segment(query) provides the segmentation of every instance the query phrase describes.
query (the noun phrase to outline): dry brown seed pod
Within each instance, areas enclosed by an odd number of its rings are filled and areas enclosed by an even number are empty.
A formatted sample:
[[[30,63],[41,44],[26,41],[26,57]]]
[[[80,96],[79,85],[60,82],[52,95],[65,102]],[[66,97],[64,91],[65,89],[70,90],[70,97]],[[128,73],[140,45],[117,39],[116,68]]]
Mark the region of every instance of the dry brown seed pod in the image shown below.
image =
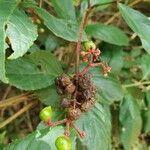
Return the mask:
[[[68,98],[63,98],[61,101],[61,106],[65,108],[68,108],[71,104],[71,100],[67,99]]]
[[[65,74],[63,74],[60,79],[61,83],[62,81],[62,86],[64,86],[64,87],[69,85],[72,84],[71,79],[70,81],[70,77]]]
[[[72,83],[70,79],[70,77],[65,74],[62,75],[56,78],[55,82],[57,86],[64,87],[65,87]]]
[[[71,120],[75,120],[79,119],[81,114],[81,110],[78,108],[70,107],[68,110],[68,118]]]
[[[74,84],[73,83],[69,84],[67,87],[66,85],[65,91],[71,94],[75,91],[76,88]]]
[[[85,101],[81,106],[81,111],[86,112],[87,111],[95,105],[95,100],[93,99],[88,100],[90,101]]]

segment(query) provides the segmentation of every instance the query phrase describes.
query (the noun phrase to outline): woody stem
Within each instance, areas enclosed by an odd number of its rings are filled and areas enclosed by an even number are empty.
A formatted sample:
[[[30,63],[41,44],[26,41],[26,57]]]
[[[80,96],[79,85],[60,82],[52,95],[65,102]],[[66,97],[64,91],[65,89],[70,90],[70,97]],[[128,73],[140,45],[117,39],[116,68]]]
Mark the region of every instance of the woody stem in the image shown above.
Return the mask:
[[[77,43],[76,48],[76,60],[75,71],[77,75],[79,73],[79,69],[80,59],[79,60],[80,56],[81,44],[83,31],[87,21],[89,15],[91,10],[90,7],[85,11],[84,17],[82,19],[79,30]]]

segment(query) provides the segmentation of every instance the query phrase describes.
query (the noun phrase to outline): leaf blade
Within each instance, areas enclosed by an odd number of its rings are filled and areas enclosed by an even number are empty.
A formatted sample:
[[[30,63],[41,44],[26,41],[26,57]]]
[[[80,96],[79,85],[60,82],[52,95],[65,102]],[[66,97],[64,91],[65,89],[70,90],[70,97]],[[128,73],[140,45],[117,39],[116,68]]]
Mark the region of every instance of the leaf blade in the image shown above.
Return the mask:
[[[17,9],[16,8],[14,12],[11,16],[8,23],[7,24],[7,28],[6,32],[9,39],[11,43],[12,47],[12,48],[14,51],[14,53],[9,56],[9,59],[15,59],[24,55],[25,54],[36,39],[38,35],[36,26],[32,24],[32,21],[28,18],[24,12],[20,11]]]
[[[72,0],[63,0],[59,1],[53,0],[51,2],[54,8],[57,13],[57,15],[61,18],[71,20],[75,22],[76,22],[76,19],[75,8],[74,8]]]
[[[62,70],[61,66],[54,56],[49,52],[43,51],[37,51],[29,55],[29,56],[13,60],[11,60],[7,61],[6,65],[7,77],[9,78],[9,82],[10,84],[15,86],[18,88],[26,90],[34,90],[44,88],[49,86],[54,83],[54,81],[55,77],[61,74],[62,74]]]
[[[124,19],[132,30],[140,37],[142,44],[143,48],[150,54],[150,43],[149,45],[150,37],[150,20],[145,16],[138,11],[135,10],[131,8],[120,3],[119,4],[118,6],[121,13]]]
[[[87,136],[82,140],[80,139],[83,147],[80,147],[80,149],[85,149],[89,150],[94,149],[94,150],[105,149],[103,150],[107,149],[109,150],[110,148],[111,138],[110,140],[111,134],[111,126],[110,119],[109,108],[108,106],[104,106],[98,103],[97,102],[94,108],[93,108],[89,111],[83,114],[80,119],[76,121],[76,125],[82,130],[86,132]],[[92,139],[94,140],[91,140]]]
[[[122,100],[124,95],[123,90],[119,82],[115,77],[111,76],[107,77],[109,78],[102,77],[104,76],[99,74],[101,73],[96,72],[99,70],[96,70],[95,74],[93,71],[94,74],[93,79],[93,81],[97,89],[97,92],[102,99],[104,99],[104,101],[102,102],[111,104],[115,101],[119,101]]]
[[[78,38],[78,35],[79,25],[73,22],[67,20],[61,19],[59,19],[55,17],[50,14],[45,10],[37,7],[34,7],[34,8],[40,17],[44,20],[44,24],[46,25],[48,29],[52,31],[55,35],[69,41],[73,41],[76,42]],[[84,32],[82,38],[83,41],[87,40],[86,34]]]
[[[57,137],[63,135],[64,129],[63,127],[59,126],[58,127],[52,128],[46,128],[41,130],[37,130],[23,139],[21,140],[17,140],[5,147],[5,150],[14,150],[12,149],[18,150],[23,149],[21,150],[25,150],[29,149],[32,150],[39,149],[43,149],[44,147],[44,150],[56,150],[57,148],[55,146],[55,141]]]
[[[125,149],[126,150],[131,149],[138,141],[138,137],[140,134],[142,125],[142,121],[139,107],[137,102],[136,101],[130,94],[126,93],[125,98],[122,104],[121,105],[120,110],[120,114],[119,119],[122,126],[121,139],[123,145]]]
[[[13,12],[17,5],[15,0],[11,0],[13,1],[5,0],[7,1],[0,0],[0,34],[1,32],[0,37],[0,80],[1,80],[6,83],[8,83],[8,79],[6,78],[5,71],[5,43],[6,45],[5,40],[6,36],[5,31],[5,27],[10,16]]]
[[[86,33],[94,37],[105,41],[106,42],[117,45],[121,46],[125,46],[128,45],[128,38],[120,29],[115,27],[111,25],[97,24],[90,24],[92,25],[88,25],[86,28]]]

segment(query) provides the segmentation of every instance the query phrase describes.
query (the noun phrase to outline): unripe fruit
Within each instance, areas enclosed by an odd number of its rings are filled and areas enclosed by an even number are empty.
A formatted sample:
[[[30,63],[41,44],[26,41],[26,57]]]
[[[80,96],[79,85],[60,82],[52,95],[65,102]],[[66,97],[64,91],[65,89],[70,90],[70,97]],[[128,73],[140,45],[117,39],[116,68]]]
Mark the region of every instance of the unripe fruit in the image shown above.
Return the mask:
[[[83,43],[83,46],[86,52],[88,50],[91,49],[89,48],[96,49],[96,46],[94,42],[92,41],[88,41]]]
[[[57,150],[71,150],[71,141],[68,137],[64,136],[60,136],[56,139],[55,144],[57,148]]]
[[[52,111],[51,106],[47,106],[49,107],[46,107],[40,111],[40,112],[39,116],[42,121],[47,121],[51,119],[52,115]]]

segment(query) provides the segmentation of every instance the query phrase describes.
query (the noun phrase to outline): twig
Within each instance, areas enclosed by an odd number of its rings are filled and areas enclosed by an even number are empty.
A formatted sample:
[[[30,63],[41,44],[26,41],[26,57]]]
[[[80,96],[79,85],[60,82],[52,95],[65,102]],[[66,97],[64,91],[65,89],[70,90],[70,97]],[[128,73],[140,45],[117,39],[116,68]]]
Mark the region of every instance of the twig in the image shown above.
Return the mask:
[[[85,74],[93,67],[100,66],[104,66],[103,62],[99,62],[101,63],[90,63],[78,74],[81,76]]]
[[[13,105],[24,101],[25,100],[30,100],[30,97],[33,97],[34,95],[35,94],[27,93],[25,94],[24,94],[17,96],[9,98],[5,100],[0,101],[0,108],[3,108],[8,107]]]
[[[0,128],[3,128],[4,127],[14,120],[18,117],[29,109],[36,105],[37,103],[37,101],[34,101],[30,103],[16,113],[9,118],[5,120],[5,121],[0,124]]]
[[[8,86],[5,91],[4,96],[3,94],[2,100],[6,99],[8,95],[11,90],[11,86]],[[5,110],[5,109],[4,107],[1,111],[1,117],[3,118]]]
[[[44,0],[40,0],[39,2],[39,6],[41,9],[43,1]]]
[[[143,85],[150,84],[150,81],[147,81],[143,82],[139,82],[131,84],[123,85],[123,88],[127,88],[132,87]]]
[[[27,120],[27,124],[31,133],[33,130],[33,128],[30,116],[29,110],[27,110],[26,113],[26,117],[28,121]],[[25,107],[27,105],[27,101],[25,101],[24,104]]]
[[[86,137],[86,133],[85,132],[80,130],[73,124],[72,125],[73,129],[74,128],[81,138],[85,138]]]
[[[2,100],[7,98],[7,96],[9,93],[11,89],[11,86],[8,86],[5,91],[4,96],[3,94]]]
[[[85,14],[83,18],[82,19],[79,30],[77,43],[76,50],[76,62],[75,71],[78,76],[79,70],[79,62],[80,64],[79,59],[81,47],[82,34],[87,21],[88,17],[90,13],[91,9],[92,9],[94,8],[90,7],[86,9],[88,10],[85,11]]]
[[[50,120],[49,120],[46,122],[44,123],[48,126],[52,126],[53,127],[57,126],[61,124],[63,124],[67,122],[67,119],[62,119],[64,120],[58,120],[60,121],[53,122]]]

